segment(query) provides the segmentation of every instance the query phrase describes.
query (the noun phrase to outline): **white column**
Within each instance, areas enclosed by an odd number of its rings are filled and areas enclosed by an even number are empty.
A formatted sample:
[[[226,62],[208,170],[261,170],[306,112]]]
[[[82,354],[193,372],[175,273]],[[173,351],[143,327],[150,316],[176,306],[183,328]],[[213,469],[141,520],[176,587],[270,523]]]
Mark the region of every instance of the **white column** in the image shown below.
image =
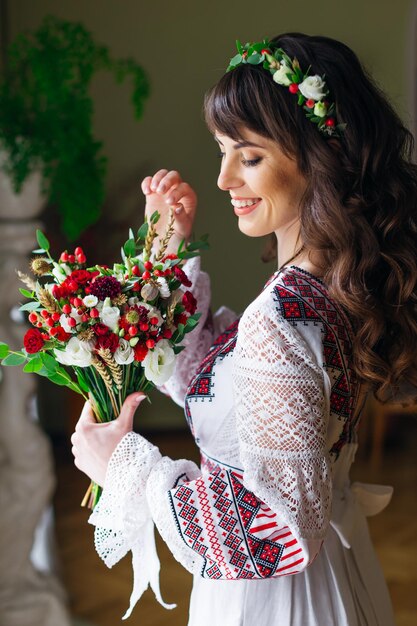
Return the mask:
[[[71,622],[67,611],[65,593],[54,572],[41,571],[35,566],[42,562],[50,562],[46,529],[51,509],[51,499],[55,483],[50,445],[48,440],[34,419],[30,406],[36,392],[35,375],[24,374],[19,367],[1,367],[3,377],[0,383],[0,623],[9,626],[68,626]],[[21,347],[25,326],[11,316],[11,312],[18,302],[20,282],[16,274],[16,268],[27,271],[29,253],[36,246],[35,229],[40,225],[32,219],[26,220],[19,207],[19,211],[12,210],[8,213],[4,203],[4,183],[0,182],[0,339],[14,348]],[[33,219],[33,205],[29,204],[29,217]]]

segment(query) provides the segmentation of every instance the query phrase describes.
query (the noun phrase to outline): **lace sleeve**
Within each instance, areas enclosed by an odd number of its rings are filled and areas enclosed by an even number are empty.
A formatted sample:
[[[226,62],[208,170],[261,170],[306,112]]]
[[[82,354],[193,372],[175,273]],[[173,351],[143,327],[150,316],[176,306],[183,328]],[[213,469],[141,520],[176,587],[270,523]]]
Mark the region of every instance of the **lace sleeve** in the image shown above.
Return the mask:
[[[236,314],[227,307],[221,307],[213,316],[210,309],[211,294],[210,281],[208,274],[200,270],[200,258],[196,257],[188,260],[184,268],[188,277],[192,284],[190,289],[198,303],[197,311],[201,313],[199,323],[194,330],[186,335],[182,344],[186,348],[176,358],[175,371],[169,380],[158,389],[168,395],[180,406],[184,406],[185,394],[189,383],[196,371],[198,366],[208,351],[217,335],[236,319]]]
[[[329,410],[329,402],[325,392],[324,371],[299,333],[278,312],[272,298],[261,300],[261,305],[255,300],[242,317],[234,355],[234,367],[233,378],[237,424],[245,485],[254,492],[293,529],[297,536],[303,538],[323,538],[329,521],[331,501],[331,480],[326,448],[326,434]]]

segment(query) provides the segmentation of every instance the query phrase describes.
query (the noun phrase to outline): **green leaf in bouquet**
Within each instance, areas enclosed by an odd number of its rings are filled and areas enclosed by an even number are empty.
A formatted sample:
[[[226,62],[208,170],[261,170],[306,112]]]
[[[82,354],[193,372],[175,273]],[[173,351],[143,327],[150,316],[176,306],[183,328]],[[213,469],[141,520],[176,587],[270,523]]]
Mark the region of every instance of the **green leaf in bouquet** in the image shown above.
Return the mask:
[[[47,238],[42,232],[41,230],[37,229],[36,231],[36,235],[37,241],[41,249],[42,248],[45,252],[49,252],[50,246],[49,242]]]
[[[19,310],[22,311],[34,311],[39,310],[42,308],[39,302],[29,302],[31,303],[27,303],[19,307]]]
[[[187,320],[184,330],[184,333],[188,333],[192,331],[198,324],[198,319],[194,319],[191,317],[190,316]]]
[[[134,234],[132,228],[129,228],[129,239],[133,239],[133,240],[135,239]]]
[[[17,366],[21,365],[26,362],[26,356],[19,352],[17,353],[14,352],[9,354],[3,359],[1,364],[4,366]]]
[[[160,217],[160,215],[158,211],[156,211],[151,215],[150,220],[150,221],[152,224],[156,224],[159,221]]]
[[[2,342],[0,342],[0,359],[3,359],[8,355],[9,351],[9,347],[6,343]]]
[[[78,383],[80,387],[83,391],[87,393],[89,392],[89,388],[81,373],[77,370],[77,377]]]
[[[179,257],[184,260],[184,259],[188,259],[196,257],[200,255],[198,251],[192,252],[187,252],[185,251],[178,254]]]
[[[126,241],[123,247],[124,252],[127,257],[131,257],[135,256],[136,252],[136,246],[134,238],[133,238]]]
[[[43,365],[48,372],[55,372],[59,370],[61,370],[66,373],[64,369],[60,367],[58,363],[54,357],[45,352],[41,352],[43,353],[40,353],[40,358],[42,362]]]
[[[23,369],[24,372],[29,373],[35,373],[40,372],[38,371],[42,369],[43,365],[43,364],[40,358],[34,358],[27,362]]]
[[[19,288],[20,293],[25,297],[28,298],[33,298],[34,296],[34,292],[28,291],[28,290],[23,288]]]
[[[143,240],[145,239],[148,232],[149,224],[146,222],[138,229],[137,234],[137,239],[139,240]]]
[[[38,249],[32,250],[32,253],[35,254],[45,254],[47,252],[44,248],[40,248]]]
[[[175,355],[179,354],[181,352],[185,349],[185,346],[178,345],[174,345],[176,346],[173,346],[173,350]]]

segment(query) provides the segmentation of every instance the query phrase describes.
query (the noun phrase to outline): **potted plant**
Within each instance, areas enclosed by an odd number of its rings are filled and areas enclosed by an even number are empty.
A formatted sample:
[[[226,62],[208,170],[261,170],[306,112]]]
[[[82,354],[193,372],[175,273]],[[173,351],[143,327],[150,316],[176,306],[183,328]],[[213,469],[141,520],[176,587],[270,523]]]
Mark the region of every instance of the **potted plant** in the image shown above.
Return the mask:
[[[144,70],[132,58],[116,59],[112,58],[107,47],[96,43],[91,34],[79,23],[66,21],[48,15],[36,31],[18,35],[8,48],[7,63],[0,76],[0,147],[3,151],[0,168],[9,175],[15,191],[20,192],[23,184],[34,171],[40,170],[43,190],[51,203],[55,205],[61,216],[62,230],[69,240],[74,241],[85,228],[95,222],[99,216],[105,192],[106,159],[102,152],[102,143],[95,138],[92,129],[93,105],[89,90],[92,78],[100,70],[111,72],[119,83],[128,77],[133,81],[132,101],[136,119],[141,117],[145,100],[149,93],[149,84]]]

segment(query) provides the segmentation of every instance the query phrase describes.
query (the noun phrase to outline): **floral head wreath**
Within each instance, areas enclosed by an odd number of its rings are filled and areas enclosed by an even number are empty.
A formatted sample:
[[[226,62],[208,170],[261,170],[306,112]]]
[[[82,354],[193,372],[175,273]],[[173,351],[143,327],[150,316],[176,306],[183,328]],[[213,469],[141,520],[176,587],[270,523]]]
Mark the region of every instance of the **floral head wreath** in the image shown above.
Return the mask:
[[[337,124],[335,116],[335,104],[326,99],[329,93],[324,78],[318,75],[308,76],[311,65],[304,73],[301,69],[298,61],[295,57],[292,61],[282,48],[277,47],[266,39],[261,42],[255,42],[242,45],[240,41],[236,41],[238,53],[230,60],[227,72],[243,64],[260,65],[272,75],[272,79],[278,84],[288,87],[289,91],[298,96],[298,105],[303,107],[309,120],[316,124],[321,132],[328,136],[339,137],[343,134],[346,124]]]

